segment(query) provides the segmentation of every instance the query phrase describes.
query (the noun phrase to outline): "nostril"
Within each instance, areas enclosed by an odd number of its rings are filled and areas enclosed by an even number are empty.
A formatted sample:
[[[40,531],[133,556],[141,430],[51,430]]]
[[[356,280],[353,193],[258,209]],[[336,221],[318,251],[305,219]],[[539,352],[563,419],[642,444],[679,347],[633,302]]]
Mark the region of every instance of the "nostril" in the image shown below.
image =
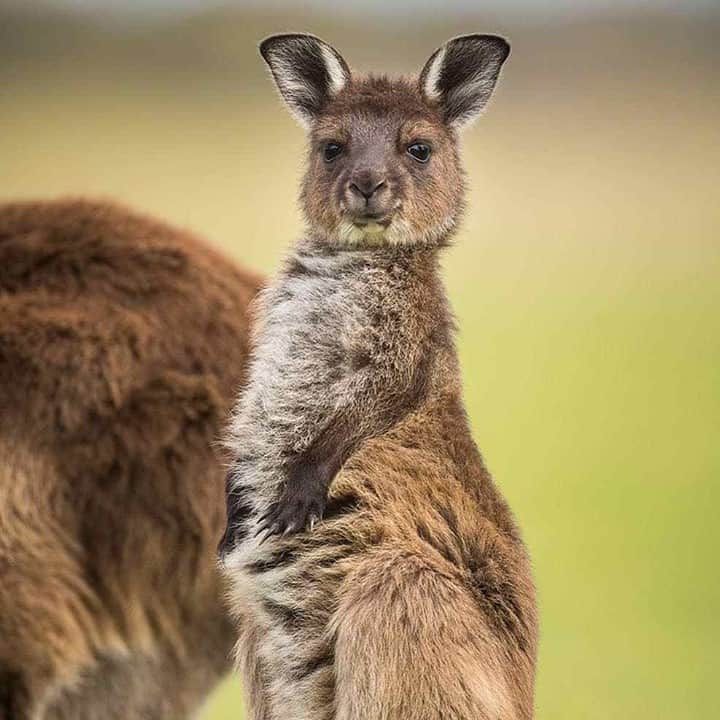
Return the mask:
[[[350,190],[357,194],[366,199],[369,197],[363,189],[361,189],[358,185],[353,182],[354,183],[350,183]]]
[[[369,200],[375,193],[386,185],[385,180],[378,181],[380,182],[363,183],[359,185],[355,182],[351,182],[349,186],[351,191],[361,196],[366,200]]]

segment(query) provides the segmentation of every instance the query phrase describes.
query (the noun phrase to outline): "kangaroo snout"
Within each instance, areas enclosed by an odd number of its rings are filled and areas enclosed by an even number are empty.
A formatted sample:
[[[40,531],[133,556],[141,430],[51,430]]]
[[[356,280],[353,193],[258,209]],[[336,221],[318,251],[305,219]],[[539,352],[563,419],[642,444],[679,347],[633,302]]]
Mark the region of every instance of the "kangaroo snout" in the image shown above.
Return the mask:
[[[348,210],[354,215],[361,217],[370,216],[375,217],[386,214],[390,208],[389,199],[390,193],[387,181],[384,174],[374,170],[360,170],[352,174],[348,181],[346,195]]]

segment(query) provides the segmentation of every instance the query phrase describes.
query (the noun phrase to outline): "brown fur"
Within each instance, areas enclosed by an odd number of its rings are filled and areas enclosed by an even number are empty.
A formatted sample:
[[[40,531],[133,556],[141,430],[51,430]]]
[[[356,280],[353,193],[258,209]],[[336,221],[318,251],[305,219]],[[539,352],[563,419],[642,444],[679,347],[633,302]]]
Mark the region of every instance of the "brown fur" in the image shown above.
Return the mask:
[[[261,279],[236,268],[190,234],[110,204],[81,201],[0,205],[0,719],[9,720],[177,719],[193,713],[227,667],[234,634],[223,607],[214,554],[223,523],[222,471],[212,446],[233,389],[240,383],[248,341],[248,305]]]
[[[532,716],[538,618],[529,560],[511,512],[491,478],[474,443],[463,405],[453,325],[437,261],[457,222],[464,195],[455,129],[485,106],[509,49],[506,42],[493,36],[457,37],[433,55],[417,81],[351,76],[337,51],[306,35],[271,37],[260,46],[285,100],[310,130],[310,149],[302,196],[308,230],[285,266],[263,294],[250,369],[228,433],[228,446],[236,453],[228,482],[229,529],[222,544],[235,607],[243,623],[237,657],[245,677],[251,720],[529,720]],[[409,148],[417,138],[433,145],[430,162],[414,158]],[[327,155],[328,145],[343,144],[343,153]],[[382,227],[369,231],[364,221],[371,218]]]

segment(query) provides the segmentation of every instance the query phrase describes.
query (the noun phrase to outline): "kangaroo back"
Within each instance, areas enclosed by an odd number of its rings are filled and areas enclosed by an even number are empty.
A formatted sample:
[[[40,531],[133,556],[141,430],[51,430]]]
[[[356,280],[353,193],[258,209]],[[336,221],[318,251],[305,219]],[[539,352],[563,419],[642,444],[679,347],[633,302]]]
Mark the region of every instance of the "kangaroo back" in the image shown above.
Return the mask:
[[[113,205],[80,201],[0,205],[0,633],[0,716],[3,720],[113,718],[180,718],[193,712],[226,669],[234,635],[221,601],[222,590],[213,555],[223,524],[222,470],[213,449],[222,417],[242,375],[248,339],[248,304],[260,284],[259,278],[238,269],[189,234]]]

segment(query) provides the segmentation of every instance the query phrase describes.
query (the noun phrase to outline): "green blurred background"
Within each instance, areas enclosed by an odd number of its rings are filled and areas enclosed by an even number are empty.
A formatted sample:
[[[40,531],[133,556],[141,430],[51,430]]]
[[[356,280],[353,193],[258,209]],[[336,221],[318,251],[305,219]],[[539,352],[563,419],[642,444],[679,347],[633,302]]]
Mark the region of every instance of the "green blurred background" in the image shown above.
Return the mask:
[[[198,232],[242,262],[269,272],[301,227],[294,199],[304,151],[303,135],[281,107],[254,47],[265,34],[286,30],[311,30],[336,45],[356,68],[416,72],[433,49],[451,35],[474,31],[506,33],[514,46],[489,112],[464,137],[464,153],[471,184],[469,210],[459,239],[445,259],[449,291],[458,316],[466,399],[478,442],[523,528],[535,565],[542,620],[537,699],[538,720],[720,717],[716,684],[720,665],[720,584],[718,577],[720,482],[720,7],[710,2],[452,1],[253,3],[73,0],[42,2],[0,2],[0,199],[77,194],[112,196]],[[209,703],[204,720],[240,719],[240,684],[230,678]]]

